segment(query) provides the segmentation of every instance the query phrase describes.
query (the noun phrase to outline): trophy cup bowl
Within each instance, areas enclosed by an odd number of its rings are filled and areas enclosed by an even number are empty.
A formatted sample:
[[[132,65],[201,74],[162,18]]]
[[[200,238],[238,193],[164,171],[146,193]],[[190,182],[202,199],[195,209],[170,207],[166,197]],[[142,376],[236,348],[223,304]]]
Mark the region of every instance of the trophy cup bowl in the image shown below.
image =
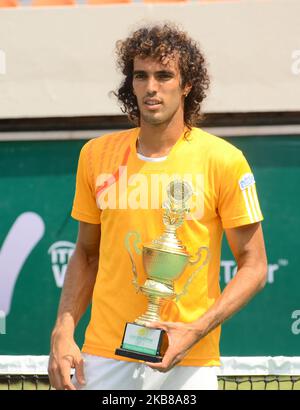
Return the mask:
[[[175,253],[158,247],[153,244],[143,245],[143,261],[144,269],[147,274],[147,280],[140,288],[141,292],[147,296],[149,301],[147,311],[135,320],[135,323],[141,325],[145,325],[149,322],[158,321],[160,320],[159,311],[163,301],[173,299],[177,296],[174,290],[174,281],[182,274],[189,262],[189,255],[186,251]]]
[[[181,252],[175,253],[167,250],[156,248],[150,245],[145,245],[143,248],[143,265],[149,279],[156,280],[159,282],[171,284],[180,276],[186,267],[188,263],[189,255],[187,252]]]

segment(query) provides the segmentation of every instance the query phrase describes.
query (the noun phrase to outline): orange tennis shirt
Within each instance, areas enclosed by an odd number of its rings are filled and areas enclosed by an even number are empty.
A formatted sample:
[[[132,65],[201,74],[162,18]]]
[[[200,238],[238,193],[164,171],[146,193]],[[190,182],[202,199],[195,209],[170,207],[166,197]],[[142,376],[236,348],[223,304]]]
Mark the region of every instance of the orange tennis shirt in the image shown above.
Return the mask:
[[[172,301],[164,303],[161,309],[161,317],[163,321],[192,322],[202,316],[220,295],[219,278],[222,234],[224,230],[263,220],[257,196],[254,177],[242,152],[227,142],[200,129],[194,128],[180,137],[165,160],[160,162],[144,161],[137,157],[136,142],[140,129],[136,128],[93,139],[86,143],[81,150],[78,167],[72,217],[80,221],[101,225],[100,255],[97,278],[93,292],[91,318],[86,331],[82,352],[120,360],[136,361],[113,354],[120,347],[126,322],[131,322],[147,310],[147,297],[141,293],[137,293],[134,286],[131,261],[125,246],[126,235],[131,231],[139,232],[141,239],[139,248],[162,235],[164,231],[162,203],[167,199],[166,188],[170,180],[179,178],[188,182],[193,191],[189,205],[190,211],[182,225],[177,230],[177,235],[191,256],[195,257],[200,246],[209,247],[210,261],[192,280],[185,295],[178,302]],[[210,366],[219,365],[219,350],[220,326],[197,343],[179,365],[185,366]],[[175,292],[180,293],[188,279],[198,266],[189,266],[175,282]],[[134,254],[139,284],[143,285],[147,278],[143,268],[142,255]]]

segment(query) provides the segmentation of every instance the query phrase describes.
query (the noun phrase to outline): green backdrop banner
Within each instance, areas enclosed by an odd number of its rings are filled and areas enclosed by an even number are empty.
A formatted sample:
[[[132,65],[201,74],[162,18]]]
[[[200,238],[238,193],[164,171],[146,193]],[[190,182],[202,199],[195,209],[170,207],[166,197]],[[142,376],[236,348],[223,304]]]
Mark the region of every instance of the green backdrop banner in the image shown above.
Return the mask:
[[[77,161],[80,149],[85,141],[27,141],[23,142],[0,142],[0,149],[0,318],[0,354],[48,354],[50,334],[55,320],[61,288],[68,259],[73,251],[77,230],[77,222],[71,219],[70,214],[74,190]],[[284,355],[291,356],[300,354],[300,285],[299,264],[300,258],[298,249],[300,228],[299,208],[300,198],[300,138],[296,136],[228,138],[231,142],[244,152],[255,174],[260,202],[265,218],[263,225],[268,255],[268,281],[264,290],[239,313],[224,325],[221,342],[221,352],[222,356],[235,355]],[[222,288],[233,276],[237,266],[224,240],[220,278]],[[83,342],[83,330],[88,320],[89,312],[81,321],[76,334],[78,344]]]

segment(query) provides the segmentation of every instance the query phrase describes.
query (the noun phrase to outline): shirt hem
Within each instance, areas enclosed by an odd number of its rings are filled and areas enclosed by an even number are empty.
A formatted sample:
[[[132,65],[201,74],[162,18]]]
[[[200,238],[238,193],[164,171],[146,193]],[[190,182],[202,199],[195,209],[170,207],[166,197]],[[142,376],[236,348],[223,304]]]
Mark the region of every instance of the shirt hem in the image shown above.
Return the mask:
[[[222,225],[224,229],[232,228],[251,224],[260,222],[264,220],[264,218],[262,217],[255,219],[257,220],[252,221],[248,218],[250,217],[241,217],[239,218],[238,218],[231,220],[222,221]]]
[[[100,220],[99,218],[95,218],[80,212],[76,211],[72,211],[71,216],[72,218],[76,220],[93,224],[100,224]]]
[[[121,361],[134,362],[139,363],[143,361],[138,360],[116,355],[109,351],[104,349],[93,347],[86,345],[84,345],[81,352],[97,356],[99,356],[116,360]],[[185,358],[177,365],[182,366],[204,366],[202,367],[221,366],[220,357],[199,357],[198,359],[192,358]]]

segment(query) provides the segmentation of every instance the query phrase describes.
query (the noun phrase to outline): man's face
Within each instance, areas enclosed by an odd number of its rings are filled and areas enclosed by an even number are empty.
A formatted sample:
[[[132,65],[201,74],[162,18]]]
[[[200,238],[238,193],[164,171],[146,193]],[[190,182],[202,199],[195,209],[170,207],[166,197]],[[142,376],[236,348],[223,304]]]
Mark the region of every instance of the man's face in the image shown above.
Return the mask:
[[[163,63],[150,57],[145,58],[135,57],[134,61],[133,76],[133,91],[136,96],[140,114],[141,124],[146,123],[153,125],[158,125],[168,122],[173,118],[183,118],[184,102],[184,94],[187,90],[181,88],[181,78],[177,58],[173,58],[166,59]]]

